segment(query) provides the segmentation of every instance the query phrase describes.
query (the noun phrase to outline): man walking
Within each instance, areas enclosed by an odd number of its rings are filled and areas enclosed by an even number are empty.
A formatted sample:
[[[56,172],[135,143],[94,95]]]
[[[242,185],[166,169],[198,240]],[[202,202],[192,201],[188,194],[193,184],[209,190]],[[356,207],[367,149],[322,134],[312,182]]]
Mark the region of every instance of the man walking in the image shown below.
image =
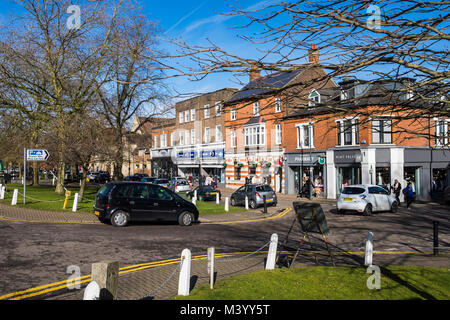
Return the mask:
[[[398,206],[400,206],[400,200],[399,198],[402,186],[401,185],[397,179],[394,180],[394,185],[390,187],[392,191],[395,196]]]
[[[410,206],[414,200],[415,194],[412,187],[412,183],[410,182],[409,181],[407,187],[402,190],[404,191],[402,191],[405,196],[406,200],[407,209],[411,210],[410,209]]]

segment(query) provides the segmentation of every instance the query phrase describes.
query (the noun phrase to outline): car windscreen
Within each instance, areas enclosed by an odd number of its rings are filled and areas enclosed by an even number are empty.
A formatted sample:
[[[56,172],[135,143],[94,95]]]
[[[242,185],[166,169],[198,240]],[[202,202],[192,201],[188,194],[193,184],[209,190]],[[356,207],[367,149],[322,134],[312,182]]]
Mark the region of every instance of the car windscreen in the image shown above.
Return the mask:
[[[99,189],[98,193],[99,195],[104,196],[104,197],[108,195],[109,191],[113,188],[114,185],[112,184],[108,184],[103,186]]]
[[[257,192],[273,192],[273,189],[268,185],[264,185],[266,186],[257,186],[256,189]]]
[[[356,187],[345,187],[342,192],[342,194],[355,195],[361,194],[365,192],[365,190],[364,188]]]

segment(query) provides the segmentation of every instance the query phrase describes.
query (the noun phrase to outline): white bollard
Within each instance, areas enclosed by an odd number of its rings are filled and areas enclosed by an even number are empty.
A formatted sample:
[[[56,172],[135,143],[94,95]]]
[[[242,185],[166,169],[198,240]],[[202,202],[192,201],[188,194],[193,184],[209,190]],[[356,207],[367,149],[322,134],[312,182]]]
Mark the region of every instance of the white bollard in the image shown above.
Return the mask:
[[[17,205],[18,191],[18,189],[14,189],[12,200],[11,205]]]
[[[53,186],[55,186],[55,176],[53,176],[52,185]]]
[[[197,198],[197,190],[195,190],[194,193],[194,198],[198,199]]]
[[[217,192],[216,197],[216,204],[220,204],[219,192],[218,194]]]
[[[192,202],[196,207],[196,204],[197,198],[195,197],[192,198]]]
[[[80,194],[76,193],[74,199],[72,211],[74,212],[78,211],[77,210],[79,195]]]
[[[227,200],[229,200],[227,196],[225,199],[225,211],[228,212],[229,210],[229,201]]]
[[[249,210],[249,203],[248,196],[245,196],[245,209],[248,210]]]
[[[99,300],[100,296],[100,288],[96,281],[91,281],[87,287],[85,289],[84,293],[83,300]]]
[[[211,247],[207,249],[207,271],[210,276],[210,289],[213,289],[214,281],[214,266],[215,252],[215,248],[213,247]]]
[[[4,200],[5,194],[5,186],[1,186],[0,191],[0,199],[3,200]]]
[[[365,256],[365,263],[364,261],[365,266],[371,266],[373,261],[373,233],[371,232],[370,231],[367,235],[366,241]]]
[[[278,236],[277,234],[272,234],[270,241],[270,244],[267,258],[265,270],[272,270],[275,268],[276,254],[277,252]]]
[[[181,268],[179,277],[178,294],[179,295],[188,296],[190,291],[190,281],[191,259],[191,253],[189,249],[185,249],[182,251],[181,258]]]

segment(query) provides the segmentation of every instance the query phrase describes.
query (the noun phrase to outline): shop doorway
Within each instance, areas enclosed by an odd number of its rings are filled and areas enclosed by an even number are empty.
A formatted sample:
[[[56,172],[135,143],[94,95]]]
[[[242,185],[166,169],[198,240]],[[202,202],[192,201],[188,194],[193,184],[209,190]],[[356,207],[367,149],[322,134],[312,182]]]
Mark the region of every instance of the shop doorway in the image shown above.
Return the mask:
[[[343,189],[344,188],[349,185],[361,184],[361,167],[339,167],[337,171],[337,180],[336,178],[337,184],[337,194],[341,194],[341,193]]]
[[[405,170],[404,179],[406,183],[410,182],[412,183],[413,191],[416,193],[416,197],[420,195],[421,186],[420,175],[420,171],[421,167],[405,167]]]

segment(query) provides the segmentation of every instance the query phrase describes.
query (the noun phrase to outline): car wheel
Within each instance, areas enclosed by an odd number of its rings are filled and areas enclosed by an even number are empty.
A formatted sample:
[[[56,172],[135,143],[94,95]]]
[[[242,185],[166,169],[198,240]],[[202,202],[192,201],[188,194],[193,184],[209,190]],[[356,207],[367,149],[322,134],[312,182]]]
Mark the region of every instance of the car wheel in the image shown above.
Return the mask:
[[[343,210],[337,210],[337,212],[339,215],[343,215],[345,211]]]
[[[231,198],[231,206],[236,206],[236,200],[233,198]]]
[[[121,210],[117,210],[111,217],[111,224],[116,227],[123,227],[127,225],[130,219],[129,220],[129,216],[127,212]]]
[[[391,206],[391,208],[390,212],[395,213],[398,211],[398,205],[396,201],[394,201]]]
[[[363,212],[363,215],[366,216],[371,216],[372,212],[372,208],[371,204],[367,204]]]
[[[182,213],[181,213],[178,219],[179,224],[182,226],[189,226],[193,223],[194,219],[194,215],[192,213],[188,212],[184,212]]]
[[[257,208],[257,204],[255,200],[251,200],[249,204],[251,209],[256,209]]]

